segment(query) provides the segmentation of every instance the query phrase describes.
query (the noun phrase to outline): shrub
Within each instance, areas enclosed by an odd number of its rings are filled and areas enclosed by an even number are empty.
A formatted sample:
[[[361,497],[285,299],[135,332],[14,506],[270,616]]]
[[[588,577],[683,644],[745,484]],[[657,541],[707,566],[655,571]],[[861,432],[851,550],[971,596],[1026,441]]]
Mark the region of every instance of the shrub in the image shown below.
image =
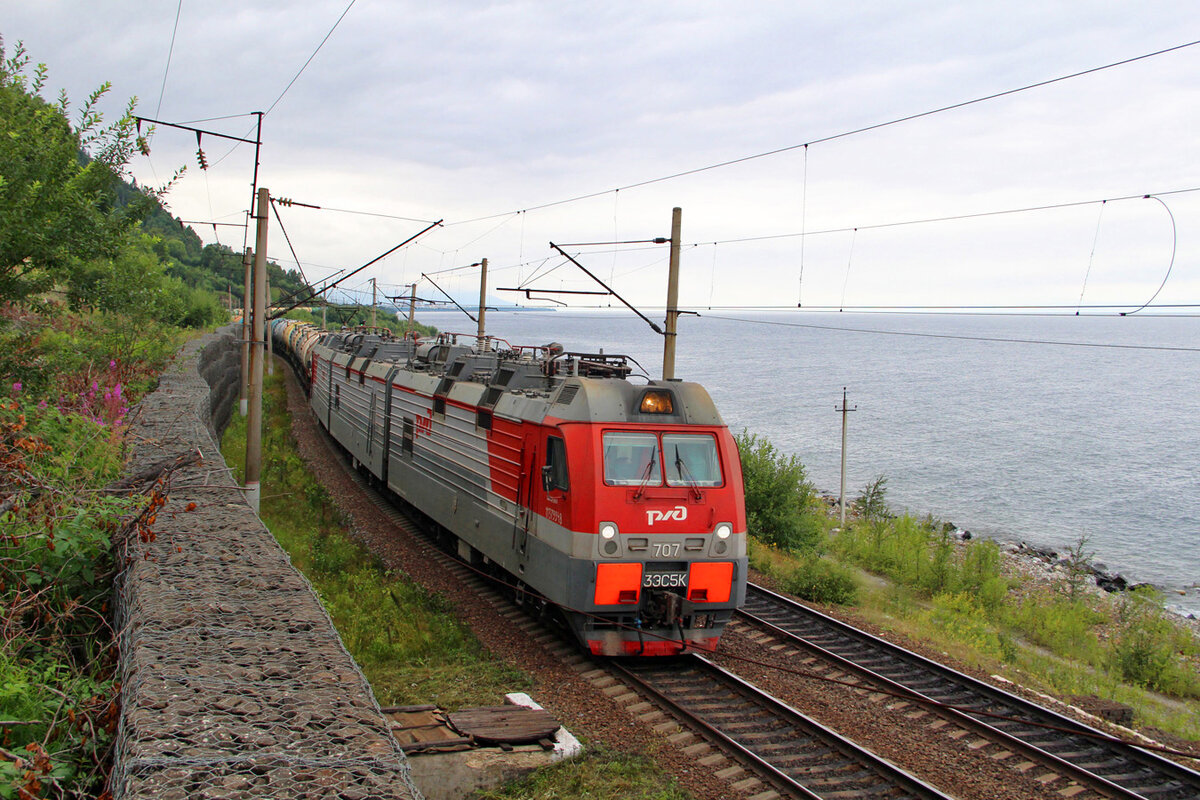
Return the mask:
[[[1043,591],[1027,596],[1006,614],[1008,622],[1038,643],[1060,655],[1080,660],[1090,664],[1097,664],[1101,657],[1101,651],[1095,627],[1104,621],[1104,617],[1082,600],[1073,600],[1051,591]]]
[[[1181,655],[1195,655],[1198,647],[1194,638],[1179,629],[1166,618],[1161,603],[1161,597],[1152,589],[1140,588],[1122,597],[1119,610],[1117,635],[1110,641],[1106,660],[1108,668],[1127,682],[1176,696],[1200,696],[1200,678],[1184,665]]]
[[[951,638],[1003,661],[1012,661],[1017,650],[1011,640],[997,631],[991,623],[986,612],[965,592],[935,594],[930,607],[923,615],[926,621]]]
[[[780,578],[781,587],[787,592],[801,598],[816,602],[844,605],[856,602],[859,585],[857,579],[851,568],[823,557],[814,552],[810,552],[801,557],[794,569]]]
[[[812,485],[807,481],[805,469],[796,455],[783,455],[767,440],[744,431],[736,437],[742,466],[748,527],[751,532],[767,543],[789,548],[807,548],[816,545],[823,530],[821,520],[810,511],[814,494]]]

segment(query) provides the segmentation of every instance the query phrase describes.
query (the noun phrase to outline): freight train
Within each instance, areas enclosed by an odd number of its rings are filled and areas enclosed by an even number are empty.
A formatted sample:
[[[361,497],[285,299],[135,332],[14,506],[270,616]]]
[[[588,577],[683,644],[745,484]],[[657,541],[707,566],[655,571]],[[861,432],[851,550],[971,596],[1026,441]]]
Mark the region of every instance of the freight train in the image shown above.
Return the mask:
[[[680,380],[633,382],[631,359],[626,356],[568,352],[559,344],[517,348],[498,338],[446,333],[426,339],[398,337],[379,329],[328,331],[284,318],[271,323],[276,350],[289,358],[306,387],[312,412],[358,467],[422,514],[441,540],[474,566],[504,575],[520,598],[556,611],[591,654],[615,656],[668,656],[688,650],[712,651],[735,609],[744,602],[747,576],[746,525],[741,467],[736,444],[704,387]]]

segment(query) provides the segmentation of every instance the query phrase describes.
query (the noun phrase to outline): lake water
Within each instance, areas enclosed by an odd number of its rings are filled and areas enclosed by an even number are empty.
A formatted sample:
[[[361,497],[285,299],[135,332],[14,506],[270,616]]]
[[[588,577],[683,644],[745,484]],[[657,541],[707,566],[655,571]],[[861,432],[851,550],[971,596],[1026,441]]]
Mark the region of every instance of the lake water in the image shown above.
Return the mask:
[[[1200,318],[1151,316],[1118,317],[764,313],[711,312],[681,317],[676,375],[706,385],[731,429],[763,434],[785,452],[798,454],[818,489],[837,493],[840,465],[842,388],[846,386],[850,405],[847,494],[852,499],[872,478],[885,475],[891,507],[948,520],[975,533],[1063,549],[1085,536],[1093,557],[1132,581],[1156,583],[1180,611],[1200,612]],[[560,341],[567,349],[631,354],[655,378],[662,373],[661,339],[642,320],[626,315],[563,311],[538,313],[490,312],[487,329],[517,345]],[[431,313],[422,319],[446,330],[475,330],[466,318]]]

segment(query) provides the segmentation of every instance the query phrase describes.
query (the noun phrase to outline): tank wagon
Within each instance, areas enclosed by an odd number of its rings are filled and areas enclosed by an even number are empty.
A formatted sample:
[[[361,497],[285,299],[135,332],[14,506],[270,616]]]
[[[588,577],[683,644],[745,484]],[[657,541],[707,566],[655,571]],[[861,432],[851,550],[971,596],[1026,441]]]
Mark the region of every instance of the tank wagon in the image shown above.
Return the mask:
[[[377,329],[328,332],[292,320],[275,320],[271,333],[306,385],[312,412],[357,465],[425,516],[443,541],[477,567],[506,572],[520,599],[557,609],[588,652],[602,656],[654,656],[713,649],[735,608],[744,603],[747,569],[744,495],[737,447],[705,388],[695,383],[671,380],[634,384],[626,356],[565,352],[560,344],[516,348],[497,338],[444,334],[432,339],[398,338]]]

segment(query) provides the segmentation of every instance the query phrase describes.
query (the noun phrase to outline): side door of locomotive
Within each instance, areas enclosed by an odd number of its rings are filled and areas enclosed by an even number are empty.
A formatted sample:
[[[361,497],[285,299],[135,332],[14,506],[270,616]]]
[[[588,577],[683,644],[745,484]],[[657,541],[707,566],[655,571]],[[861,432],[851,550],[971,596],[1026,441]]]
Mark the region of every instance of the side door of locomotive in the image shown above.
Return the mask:
[[[516,514],[514,520],[513,547],[523,561],[527,556],[528,540],[531,533],[536,534],[536,515],[533,510],[539,479],[539,455],[541,448],[535,436],[526,436],[525,446],[521,449],[521,461],[517,492]]]

